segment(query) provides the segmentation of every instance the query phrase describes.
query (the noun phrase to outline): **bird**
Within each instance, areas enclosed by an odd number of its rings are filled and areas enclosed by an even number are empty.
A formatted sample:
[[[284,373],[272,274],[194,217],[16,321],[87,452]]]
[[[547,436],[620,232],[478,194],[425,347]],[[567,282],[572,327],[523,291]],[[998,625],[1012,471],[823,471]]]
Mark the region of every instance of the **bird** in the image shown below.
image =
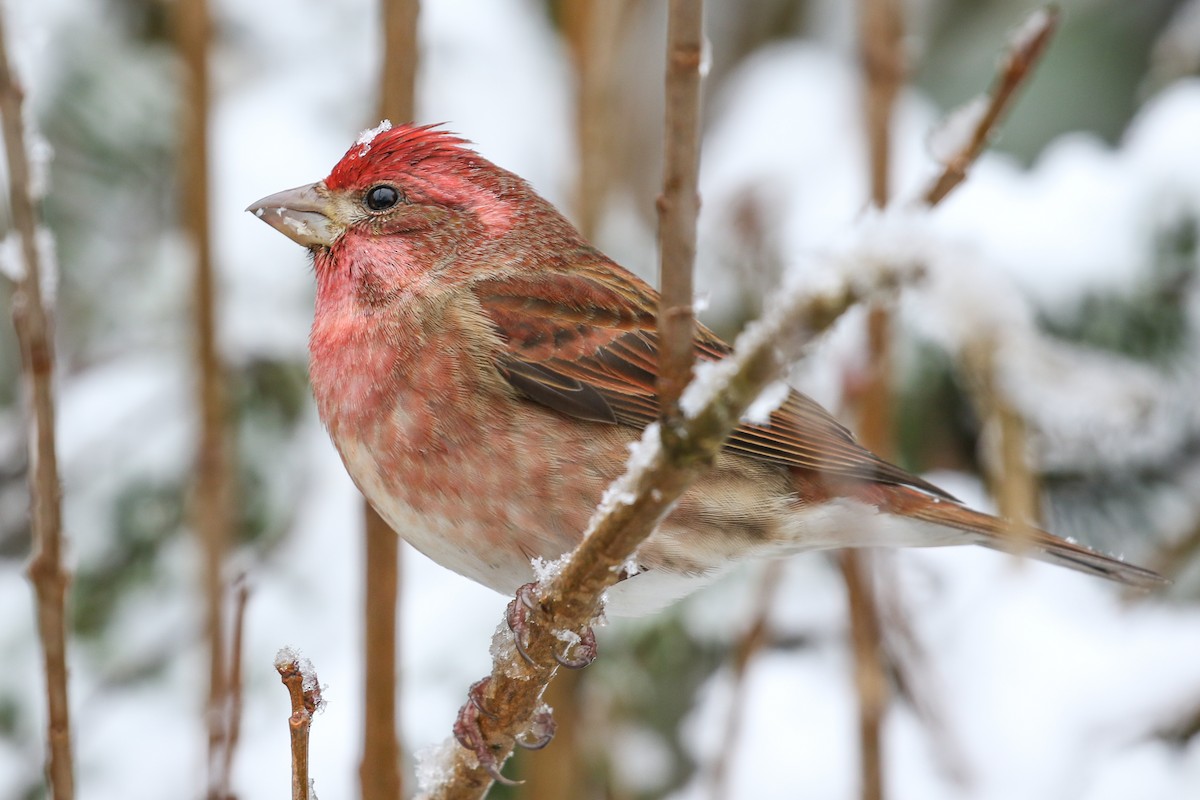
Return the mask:
[[[362,134],[323,180],[261,198],[246,209],[311,252],[316,285],[309,372],[318,413],[352,480],[392,529],[435,562],[498,592],[510,594],[534,578],[531,559],[555,559],[576,547],[607,486],[623,472],[631,443],[659,416],[657,290],[603,254],[526,181],[477,154],[465,140],[440,126],[384,123]],[[870,452],[819,403],[791,388],[765,423],[745,421],[732,432],[709,471],[699,478],[636,553],[636,571],[609,591],[608,614],[642,615],[670,603],[746,560],[841,548],[973,545],[1017,553],[1125,584],[1152,589],[1163,581],[1156,573],[1033,528],[1014,538],[1010,523],[962,504],[946,491]],[[693,351],[700,362],[724,359],[732,348],[708,328],[697,323]]]

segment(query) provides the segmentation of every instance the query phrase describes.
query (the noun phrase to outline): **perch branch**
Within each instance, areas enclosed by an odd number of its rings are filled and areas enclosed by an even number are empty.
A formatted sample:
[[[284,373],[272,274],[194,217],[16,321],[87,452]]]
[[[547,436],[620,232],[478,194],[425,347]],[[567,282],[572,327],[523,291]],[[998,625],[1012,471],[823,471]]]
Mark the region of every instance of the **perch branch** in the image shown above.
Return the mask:
[[[20,256],[24,266],[12,297],[12,318],[18,342],[32,429],[29,443],[31,510],[34,552],[28,571],[36,596],[38,633],[43,651],[46,686],[48,758],[46,773],[53,800],[69,800],[75,796],[67,682],[65,598],[69,579],[62,562],[63,537],[61,511],[61,488],[57,461],[54,392],[54,341],[42,278],[47,267],[39,243],[40,224],[28,146],[26,141],[24,95],[9,58],[3,13],[0,9],[0,110],[9,175],[9,199],[14,233],[20,241]]]
[[[487,746],[501,765],[511,753],[518,736],[530,729],[546,686],[555,673],[555,654],[562,648],[561,632],[579,630],[593,622],[603,593],[619,580],[636,548],[654,530],[693,481],[708,467],[746,410],[766,386],[778,378],[785,364],[801,354],[803,343],[830,326],[846,309],[863,299],[894,290],[907,275],[897,270],[879,272],[859,281],[842,280],[821,293],[788,293],[772,304],[765,316],[740,336],[734,354],[713,368],[712,380],[690,388],[683,398],[688,413],[681,419],[677,436],[660,435],[658,426],[648,427],[625,475],[611,487],[589,525],[582,542],[538,588],[524,634],[529,663],[516,654],[511,635],[504,632],[495,651],[491,676],[479,683],[480,727]],[[445,763],[428,772],[441,776],[436,786],[425,787],[421,796],[430,800],[465,800],[482,797],[494,779],[467,749],[454,747]]]

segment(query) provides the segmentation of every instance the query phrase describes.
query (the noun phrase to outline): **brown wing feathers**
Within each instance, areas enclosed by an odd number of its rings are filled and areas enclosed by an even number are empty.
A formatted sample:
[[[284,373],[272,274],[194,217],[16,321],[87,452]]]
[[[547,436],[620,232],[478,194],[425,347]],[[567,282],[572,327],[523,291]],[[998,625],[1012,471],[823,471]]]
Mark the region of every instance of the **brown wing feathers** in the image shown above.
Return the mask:
[[[641,428],[658,418],[656,387],[658,359],[654,309],[645,307],[643,298],[655,296],[626,275],[602,285],[585,274],[559,274],[535,280],[520,278],[488,279],[472,286],[483,309],[491,319],[507,348],[497,357],[497,370],[526,398],[575,418]],[[849,431],[809,398],[793,391],[783,406],[772,415],[770,426],[741,425],[726,444],[728,450],[777,464],[842,477],[906,485],[952,500],[946,492],[880,459],[856,443]],[[715,361],[729,354],[729,346],[702,326],[696,340],[697,358]]]

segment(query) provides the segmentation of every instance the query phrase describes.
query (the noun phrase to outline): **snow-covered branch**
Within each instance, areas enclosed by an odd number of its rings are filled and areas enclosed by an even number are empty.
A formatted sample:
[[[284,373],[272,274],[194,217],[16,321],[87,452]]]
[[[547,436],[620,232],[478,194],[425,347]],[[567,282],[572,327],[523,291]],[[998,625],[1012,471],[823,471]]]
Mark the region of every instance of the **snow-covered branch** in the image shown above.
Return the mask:
[[[315,670],[310,661],[302,658],[290,648],[282,648],[275,658],[275,667],[288,690],[291,706],[289,723],[292,763],[292,800],[316,800],[309,774],[309,737],[313,715],[323,706],[322,691]]]
[[[975,98],[948,116],[929,141],[935,156],[944,166],[943,171],[924,192],[923,200],[927,205],[934,206],[964,180],[970,167],[988,145],[997,125],[1010,106],[1018,90],[1031,75],[1058,26],[1059,14],[1055,7],[1047,7],[1033,12],[1011,37],[1008,50],[1001,62],[997,78],[988,96]]]
[[[547,571],[535,592],[526,598],[531,606],[523,633],[525,659],[517,652],[512,635],[502,624],[493,647],[493,673],[475,686],[472,701],[481,709],[478,718],[487,749],[501,766],[521,737],[538,720],[542,693],[557,670],[556,655],[563,648],[563,634],[588,627],[597,618],[603,593],[621,578],[637,548],[666,516],[690,485],[705,471],[748,409],[815,335],[831,326],[848,308],[865,299],[889,293],[916,274],[912,264],[856,264],[817,290],[783,292],[760,319],[738,337],[734,354],[690,384],[681,403],[686,413],[677,429],[649,426],[633,448],[625,474],[610,487],[589,525],[581,545]],[[439,748],[440,764],[425,764],[420,772],[427,782],[420,796],[429,800],[463,800],[482,797],[495,777],[468,749]]]

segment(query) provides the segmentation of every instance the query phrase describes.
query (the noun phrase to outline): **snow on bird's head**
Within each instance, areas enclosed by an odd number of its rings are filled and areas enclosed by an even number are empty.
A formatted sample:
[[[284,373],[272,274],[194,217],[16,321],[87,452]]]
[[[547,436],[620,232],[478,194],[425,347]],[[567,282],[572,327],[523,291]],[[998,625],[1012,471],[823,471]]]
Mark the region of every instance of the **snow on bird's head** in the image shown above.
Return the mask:
[[[333,169],[325,181],[327,187],[332,190],[346,189],[388,173],[406,173],[431,160],[452,165],[462,159],[473,160],[477,158],[476,154],[464,146],[469,143],[457,135],[441,129],[437,124],[420,126],[410,125],[394,126],[385,119],[377,127],[364,131]]]

